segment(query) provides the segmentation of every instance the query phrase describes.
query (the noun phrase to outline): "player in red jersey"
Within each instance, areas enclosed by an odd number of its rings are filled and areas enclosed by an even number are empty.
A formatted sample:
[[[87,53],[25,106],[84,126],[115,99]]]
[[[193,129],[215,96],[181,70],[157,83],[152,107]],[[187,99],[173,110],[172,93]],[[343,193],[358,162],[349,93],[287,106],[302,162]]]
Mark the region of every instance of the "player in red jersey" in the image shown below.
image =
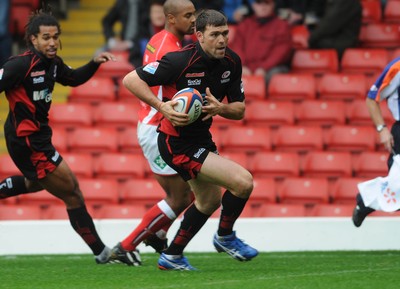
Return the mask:
[[[178,175],[176,171],[166,164],[160,155],[158,148],[157,141],[158,135],[157,128],[163,116],[160,112],[142,101],[142,108],[139,112],[138,135],[139,143],[155,177],[166,193],[166,198],[162,200],[152,207],[144,216],[141,222],[132,233],[114,247],[110,262],[119,261],[129,265],[137,265],[138,263],[128,257],[133,256],[129,252],[135,252],[137,246],[143,241],[154,248],[159,253],[167,247],[166,233],[172,223],[181,212],[191,203],[192,197],[191,190],[188,184]],[[143,60],[144,65],[161,59],[166,53],[178,50],[182,48],[182,42],[185,35],[194,34],[195,12],[195,8],[192,2],[188,0],[167,0],[164,4],[164,11],[166,18],[165,29],[156,34],[152,37],[147,45]],[[161,101],[166,90],[161,86],[155,86],[151,88],[155,96]]]

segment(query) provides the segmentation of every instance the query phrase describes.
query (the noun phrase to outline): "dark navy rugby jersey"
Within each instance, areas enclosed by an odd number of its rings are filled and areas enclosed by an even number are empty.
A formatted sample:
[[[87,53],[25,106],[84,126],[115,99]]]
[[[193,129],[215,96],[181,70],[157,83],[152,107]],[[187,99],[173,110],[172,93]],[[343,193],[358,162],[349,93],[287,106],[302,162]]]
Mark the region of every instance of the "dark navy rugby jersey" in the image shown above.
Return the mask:
[[[234,102],[243,102],[245,98],[241,79],[242,69],[240,57],[234,52],[227,47],[224,59],[212,59],[208,57],[198,43],[189,45],[178,51],[168,53],[160,60],[138,68],[136,70],[140,78],[150,86],[163,85],[164,101],[170,100],[176,92],[184,88],[191,87],[197,89],[204,97],[206,88],[209,87],[212,94],[221,102],[226,98],[229,103]],[[200,120],[205,116],[201,115],[198,120],[187,126],[183,127],[173,127],[171,123],[165,118],[160,123],[159,130],[169,135],[193,137],[198,139],[209,135],[209,129],[212,122],[212,118],[205,121]]]

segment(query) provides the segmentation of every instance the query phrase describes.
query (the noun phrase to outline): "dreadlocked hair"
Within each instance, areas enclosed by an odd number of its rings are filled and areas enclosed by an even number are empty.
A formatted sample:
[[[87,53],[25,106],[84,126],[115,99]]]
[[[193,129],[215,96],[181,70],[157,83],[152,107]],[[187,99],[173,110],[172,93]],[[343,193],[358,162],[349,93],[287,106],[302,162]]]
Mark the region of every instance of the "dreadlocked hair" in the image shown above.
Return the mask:
[[[37,36],[40,31],[40,26],[56,26],[58,30],[59,34],[61,34],[61,29],[60,25],[58,21],[52,14],[51,6],[43,4],[43,8],[37,10],[31,13],[27,23],[25,26],[25,34],[24,39],[28,47],[32,47],[31,39],[30,39],[32,35]]]

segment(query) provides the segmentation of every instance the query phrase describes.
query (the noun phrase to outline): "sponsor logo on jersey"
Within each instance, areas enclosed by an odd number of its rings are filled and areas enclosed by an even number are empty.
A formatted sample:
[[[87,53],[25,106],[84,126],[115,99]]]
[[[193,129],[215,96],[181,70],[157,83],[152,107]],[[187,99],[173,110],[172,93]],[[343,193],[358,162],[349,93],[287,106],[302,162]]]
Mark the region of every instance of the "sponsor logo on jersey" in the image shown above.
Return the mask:
[[[225,79],[229,77],[231,73],[230,71],[225,71],[222,75],[222,79]]]
[[[194,157],[198,159],[205,151],[207,149],[203,148],[200,148],[194,155]]]
[[[33,82],[34,84],[43,83],[44,81],[44,77],[42,76],[40,77],[33,78]]]
[[[228,79],[223,79],[221,80],[221,84],[222,84],[226,83],[230,81],[229,77]]]
[[[244,88],[243,83],[241,80],[240,88],[242,93],[244,93]]]
[[[152,62],[148,64],[143,68],[143,71],[145,71],[151,74],[155,74],[156,71],[159,65],[159,63],[157,62]]]
[[[187,78],[205,77],[203,76],[205,76],[205,73],[203,72],[199,72],[201,73],[188,73],[184,76]]]
[[[151,44],[148,43],[146,46],[146,51],[147,49],[150,53],[154,53],[156,51],[156,47],[155,49]]]
[[[201,85],[201,79],[197,79],[191,80],[189,78],[188,82],[188,86],[197,86]]]
[[[54,66],[53,77],[56,78],[57,74],[57,65]]]
[[[33,101],[36,101],[45,100],[45,102],[51,102],[52,98],[52,93],[47,89],[39,91],[33,91]]]
[[[166,162],[164,161],[160,155],[158,156],[157,157],[153,162],[160,168],[163,169],[167,166]]]
[[[4,69],[0,69],[0,79],[1,81],[4,71]]]
[[[43,71],[37,71],[31,72],[30,76],[33,77],[37,77],[43,75],[45,75],[46,71],[45,73],[45,70],[41,70]]]
[[[60,155],[59,154],[56,150],[55,153],[52,157],[53,158],[51,158],[53,162],[56,162],[58,159]]]

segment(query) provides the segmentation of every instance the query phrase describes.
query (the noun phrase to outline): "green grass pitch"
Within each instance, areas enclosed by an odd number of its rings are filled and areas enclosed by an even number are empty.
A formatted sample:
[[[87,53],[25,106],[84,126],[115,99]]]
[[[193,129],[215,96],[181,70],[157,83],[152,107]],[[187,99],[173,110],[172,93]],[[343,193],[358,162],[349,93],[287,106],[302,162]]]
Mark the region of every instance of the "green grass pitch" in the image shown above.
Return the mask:
[[[158,255],[154,254],[142,254],[143,266],[139,267],[131,267],[120,264],[96,265],[91,255],[66,255],[0,256],[0,288],[15,289],[19,288],[40,289],[83,289],[87,288],[106,289],[111,288],[170,289],[212,289],[216,288],[243,289],[255,288],[260,289],[266,288],[293,289],[396,289],[400,288],[400,251],[342,251],[340,252],[302,252],[262,253],[250,262],[239,262],[232,259],[226,254],[208,253],[186,253],[191,264],[200,270],[191,272],[161,271],[156,266]]]

